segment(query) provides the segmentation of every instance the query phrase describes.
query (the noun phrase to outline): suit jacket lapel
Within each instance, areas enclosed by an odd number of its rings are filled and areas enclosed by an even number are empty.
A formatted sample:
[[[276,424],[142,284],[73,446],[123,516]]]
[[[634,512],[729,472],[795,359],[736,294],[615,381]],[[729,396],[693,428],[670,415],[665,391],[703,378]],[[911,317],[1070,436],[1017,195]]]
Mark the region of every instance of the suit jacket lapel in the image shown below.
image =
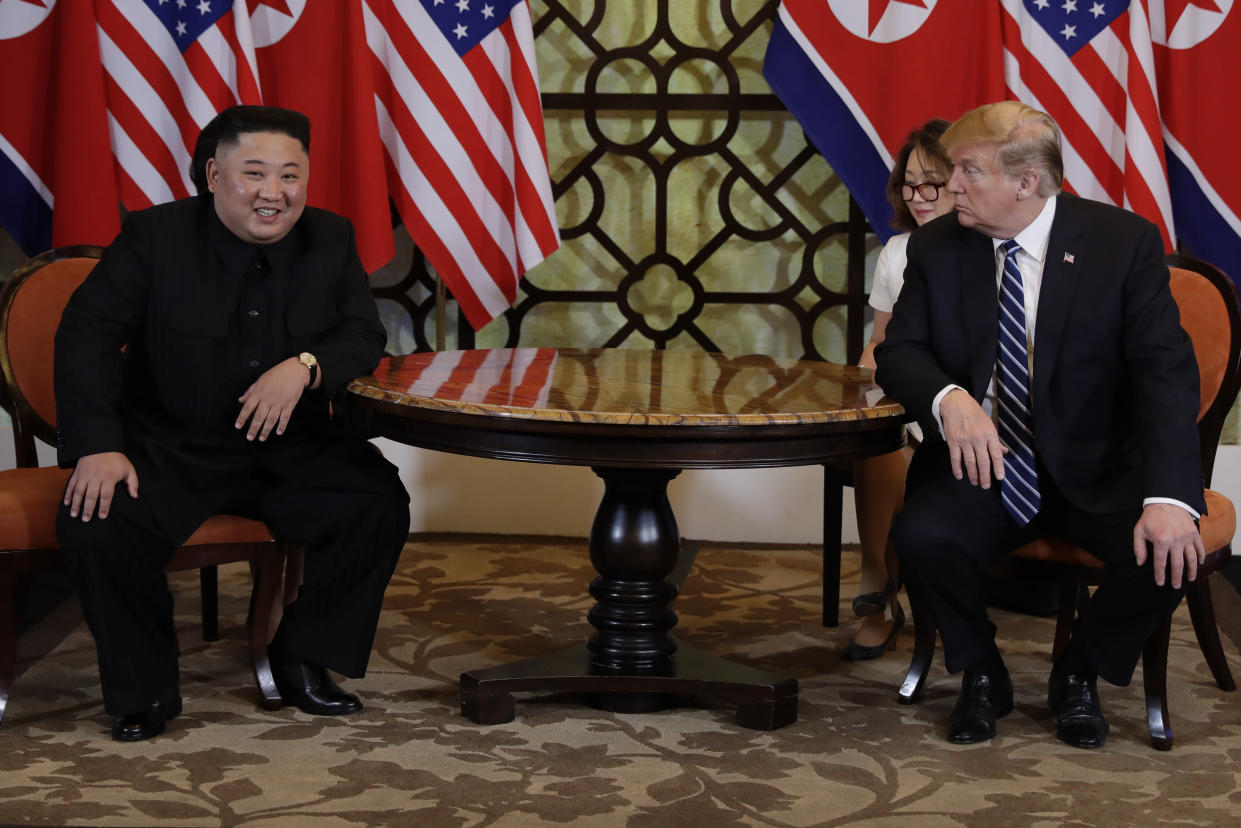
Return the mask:
[[[1033,375],[1033,399],[1043,399],[1049,385],[1061,344],[1073,293],[1076,287],[1080,270],[1083,265],[1082,252],[1076,242],[1082,230],[1075,213],[1074,197],[1062,194],[1058,198],[1044,263],[1037,315]]]
[[[971,393],[981,401],[995,369],[998,344],[998,306],[995,249],[991,239],[977,232],[968,231],[963,240],[965,250],[959,261],[961,265],[962,311],[971,357]]]

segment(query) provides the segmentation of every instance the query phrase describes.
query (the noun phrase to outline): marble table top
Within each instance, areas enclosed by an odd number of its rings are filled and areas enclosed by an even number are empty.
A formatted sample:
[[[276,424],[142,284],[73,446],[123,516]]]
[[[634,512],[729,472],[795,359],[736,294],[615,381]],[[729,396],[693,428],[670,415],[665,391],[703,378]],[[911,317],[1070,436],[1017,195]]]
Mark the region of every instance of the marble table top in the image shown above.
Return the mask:
[[[519,348],[422,353],[384,358],[372,376],[356,379],[347,386],[351,394],[396,406],[499,418],[621,425],[683,426],[729,426],[803,424],[903,418],[903,409],[877,389],[870,370],[821,362],[759,355],[733,357],[696,350]]]

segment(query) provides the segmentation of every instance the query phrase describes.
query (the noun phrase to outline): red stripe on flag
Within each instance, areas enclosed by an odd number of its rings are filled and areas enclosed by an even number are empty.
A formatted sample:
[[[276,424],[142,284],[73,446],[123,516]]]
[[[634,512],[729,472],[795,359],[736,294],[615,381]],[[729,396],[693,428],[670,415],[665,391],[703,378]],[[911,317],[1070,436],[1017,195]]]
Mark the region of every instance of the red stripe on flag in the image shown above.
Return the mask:
[[[479,301],[466,277],[442,239],[433,228],[401,182],[392,160],[385,153],[384,160],[388,180],[392,182],[390,192],[406,229],[440,276],[453,292],[453,296],[469,320],[489,320],[490,314]]]
[[[132,100],[116,83],[111,77],[107,75],[105,83],[108,111],[146,158],[156,168],[177,199],[190,194],[187,189],[180,174],[180,164],[144,115],[138,103]],[[149,206],[153,203],[133,179],[126,175],[121,188],[122,202],[130,209],[141,209]],[[118,162],[118,170],[124,169]]]
[[[479,132],[473,119],[455,97],[449,110],[445,108],[440,98],[433,94],[431,95],[478,167],[483,181],[503,210],[510,228],[515,220],[515,193],[508,173],[496,158],[496,153]],[[496,120],[491,124],[508,139],[516,163],[516,152],[511,139],[513,134],[512,108],[504,83],[484,53],[478,47],[461,58],[463,63],[475,80]],[[424,77],[420,67],[414,71],[420,79]]]
[[[514,60],[493,64],[484,49],[501,50],[513,15],[461,58],[420,3],[400,6],[401,14],[392,0],[363,0],[368,14],[368,42],[375,56],[376,93],[388,116],[380,119],[391,153],[397,140],[411,157],[386,159],[399,211],[430,263],[442,277],[474,327],[480,328],[516,298],[519,275],[557,245],[549,184],[542,199],[534,177],[547,175],[544,145],[538,144],[539,164],[524,168],[517,139],[530,143],[526,122],[542,120],[521,110],[509,85],[514,82],[537,88],[537,82],[506,79]],[[525,2],[516,5],[512,14],[527,22]],[[400,73],[402,67],[413,77],[409,89],[398,86],[411,81]],[[395,73],[390,75],[385,62],[391,62]],[[529,65],[521,71],[532,76]]]
[[[254,74],[254,69],[246,59],[237,35],[238,21],[235,10],[230,10],[218,20],[216,25],[234,57],[236,77],[233,82],[236,92],[232,96],[231,103],[246,104],[259,104],[263,102],[258,80]],[[243,21],[242,25],[249,27],[248,21]]]
[[[1126,153],[1126,168],[1135,171],[1125,177],[1124,192],[1132,211],[1150,219],[1160,226],[1161,234],[1164,230],[1160,222],[1156,220],[1160,213],[1158,204],[1149,184],[1143,177],[1136,172],[1133,158]],[[1165,246],[1168,241],[1165,234]]]
[[[1125,87],[1116,78],[1113,68],[1108,66],[1101,55],[1093,48],[1087,47],[1081,49],[1072,57],[1071,61],[1098,98],[1108,116],[1116,123],[1123,125],[1126,119],[1126,107],[1128,98]],[[1127,19],[1127,15],[1122,15],[1122,19]],[[1126,50],[1128,55],[1132,50]]]
[[[1022,81],[1044,109],[1058,124],[1065,138],[1093,173],[1110,198],[1119,204],[1123,191],[1122,171],[1114,162],[1092,127],[1083,119],[1077,103],[1070,99],[1058,83],[1029,51],[1022,40],[1015,20],[1006,14],[1003,19],[1006,33],[1006,46],[1016,59],[1020,69]],[[1072,185],[1071,176],[1066,180]]]
[[[122,165],[118,163],[114,165],[118,195],[123,205],[135,204],[140,206],[131,209],[140,209],[151,206],[145,195],[137,184],[130,176]]]
[[[485,268],[488,276],[502,288],[511,301],[513,297],[516,280],[512,264],[497,243],[455,175],[394,90],[390,87],[379,91],[378,95],[388,110],[409,153],[457,221],[471,244],[473,251]],[[441,270],[440,263],[433,260],[436,269]],[[393,183],[399,182],[399,177],[393,175]],[[380,63],[376,71],[385,71]],[[422,239],[415,237],[415,241],[422,245]],[[458,286],[450,285],[456,294]]]
[[[544,169],[534,171],[539,175],[543,175],[547,164],[547,151],[542,119],[541,100],[536,83],[523,56],[513,25],[501,27],[510,55],[510,76],[522,117],[537,139]],[[520,210],[542,254],[547,257],[559,244],[554,210],[549,210],[541,194],[535,185],[530,172],[518,156],[516,186]]]
[[[492,150],[478,130],[451,82],[435,64],[418,39],[398,17],[396,10],[388,2],[375,13],[381,20],[390,21],[386,27],[387,34],[400,56],[469,155],[486,187],[505,213],[510,225],[513,219],[513,191],[507,174],[496,159]],[[483,92],[487,94],[486,85],[480,82]],[[380,64],[383,77],[388,71]],[[378,7],[380,3],[372,2],[372,7]],[[468,67],[471,56],[465,58]],[[511,135],[511,127],[504,131]]]
[[[221,74],[199,42],[195,41],[182,53],[190,73],[217,113],[237,102],[228,82]]]
[[[193,147],[199,130],[182,99],[179,86],[168,68],[123,15],[110,3],[103,3],[98,5],[99,11],[98,26],[113,42],[150,86],[174,118],[186,147]],[[140,110],[150,102],[134,101]],[[123,124],[129,133],[128,125]]]

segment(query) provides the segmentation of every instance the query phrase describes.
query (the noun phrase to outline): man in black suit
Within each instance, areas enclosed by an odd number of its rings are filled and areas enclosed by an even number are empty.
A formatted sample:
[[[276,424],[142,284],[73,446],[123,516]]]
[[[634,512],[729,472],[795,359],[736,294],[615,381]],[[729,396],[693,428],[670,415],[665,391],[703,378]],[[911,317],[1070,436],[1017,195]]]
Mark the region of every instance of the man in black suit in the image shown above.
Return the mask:
[[[1049,682],[1049,704],[1058,716],[1057,736],[1076,747],[1100,747],[1109,730],[1098,701],[1096,677],[1125,686],[1150,633],[1179,600],[1205,554],[1195,521],[1205,508],[1196,425],[1199,397],[1197,364],[1171,295],[1160,235],[1152,224],[1127,211],[1059,192],[1063,176],[1059,130],[1048,115],[1009,100],[972,110],[953,125],[941,139],[955,166],[947,188],[956,195],[956,210],[912,234],[905,283],[877,359],[877,382],[921,421],[928,436],[912,460],[905,503],[892,531],[904,581],[926,601],[943,638],[947,669],[964,673],[959,699],[947,723],[949,741],[969,744],[994,737],[996,719],[1012,710],[1012,684],[996,644],[977,570],[983,561],[1049,533],[1065,537],[1105,561],[1107,577],[1082,614]]]
[[[80,591],[85,616],[96,641],[105,708],[114,718],[113,739],[129,741],[151,738],[181,711],[172,599],[162,570],[173,552],[206,518],[218,511],[261,519],[282,539],[305,547],[304,584],[283,618],[270,647],[273,671],[284,701],[312,714],[331,715],[360,711],[361,701],[335,684],[326,668],[355,678],[364,675],[385,589],[409,531],[408,497],[395,468],[361,440],[344,435],[329,419],[329,399],[347,380],[374,370],[387,340],[346,218],[306,206],[311,124],[301,113],[266,107],[234,107],[221,113],[205,130],[195,176],[209,193],[129,214],[119,235],[67,305],[57,332],[55,366],[60,465],[73,470],[58,517],[58,536]]]

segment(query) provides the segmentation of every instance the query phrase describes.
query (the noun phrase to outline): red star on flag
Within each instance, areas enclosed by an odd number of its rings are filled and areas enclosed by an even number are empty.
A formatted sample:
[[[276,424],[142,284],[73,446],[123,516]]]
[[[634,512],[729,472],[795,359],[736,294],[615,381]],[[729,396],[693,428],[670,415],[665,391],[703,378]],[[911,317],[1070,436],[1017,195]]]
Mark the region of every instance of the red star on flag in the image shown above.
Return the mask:
[[[247,7],[251,17],[259,6],[267,6],[278,12],[290,17],[294,15],[288,4],[287,0],[247,0]]]
[[[1165,0],[1165,31],[1171,33],[1189,5],[1211,12],[1222,13],[1217,0]]]
[[[923,10],[927,8],[925,0],[869,0],[869,8],[868,33],[873,34],[877,25],[886,13],[889,6],[894,3],[902,3],[908,5],[915,6]],[[1192,2],[1195,0],[1185,0],[1185,2]]]

